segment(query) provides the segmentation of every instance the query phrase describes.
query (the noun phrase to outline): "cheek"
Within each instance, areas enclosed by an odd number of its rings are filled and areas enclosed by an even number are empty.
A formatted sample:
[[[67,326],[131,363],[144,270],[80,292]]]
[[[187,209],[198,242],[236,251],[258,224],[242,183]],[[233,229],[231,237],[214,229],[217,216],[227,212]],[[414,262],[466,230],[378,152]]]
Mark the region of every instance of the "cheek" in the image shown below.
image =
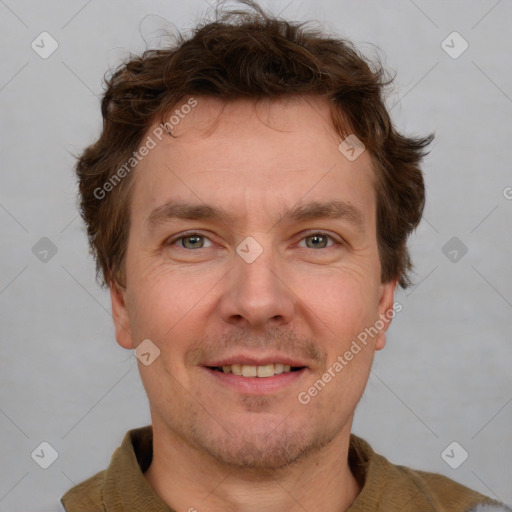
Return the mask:
[[[320,326],[328,338],[332,338],[337,349],[342,349],[346,342],[357,336],[362,330],[374,321],[377,315],[377,287],[376,282],[363,273],[355,272],[351,269],[327,273],[319,273],[313,276],[311,274],[302,279],[302,284],[297,291],[297,296],[301,298],[305,305],[321,322]]]
[[[131,298],[129,306],[132,325],[132,331],[137,337],[138,342],[147,338],[151,339],[161,350],[162,356],[166,356],[169,352],[175,355],[186,350],[187,344],[202,334],[200,328],[205,326],[204,322],[198,320],[202,315],[206,315],[209,300],[207,296],[209,291],[214,287],[219,278],[215,272],[198,272],[192,273],[179,267],[171,269],[167,266],[160,264],[144,268],[133,269],[133,275],[139,276],[138,280],[133,284]]]
[[[323,278],[318,276],[313,280],[305,279],[301,294],[312,314],[311,318],[315,319],[317,342],[321,344],[327,355],[326,366],[319,371],[320,375],[313,376],[310,384],[321,390],[318,405],[323,406],[330,403],[329,407],[343,409],[349,402],[355,407],[366,385],[374,354],[374,338],[368,337],[362,343],[360,335],[375,322],[377,315],[377,288],[374,282],[361,274],[352,272],[339,272]],[[315,384],[323,375],[328,382],[323,389],[322,384]],[[311,286],[311,282],[316,282],[316,287]]]

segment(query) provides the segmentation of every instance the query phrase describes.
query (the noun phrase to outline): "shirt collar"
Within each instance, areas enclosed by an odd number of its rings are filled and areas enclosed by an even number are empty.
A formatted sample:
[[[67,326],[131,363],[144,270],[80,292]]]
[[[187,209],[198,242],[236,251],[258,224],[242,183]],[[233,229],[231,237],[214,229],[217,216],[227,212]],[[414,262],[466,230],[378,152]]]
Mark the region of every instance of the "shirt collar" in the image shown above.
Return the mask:
[[[121,445],[113,454],[110,465],[106,471],[103,492],[103,498],[106,509],[110,512],[139,512],[143,510],[150,510],[154,512],[174,512],[171,508],[160,498],[149,484],[144,475],[152,461],[152,451],[153,435],[151,425],[129,431],[126,435]],[[386,459],[375,453],[367,442],[351,433],[348,458],[350,467],[362,490],[347,512],[367,512],[374,509],[386,484],[386,472],[384,466],[390,464]]]

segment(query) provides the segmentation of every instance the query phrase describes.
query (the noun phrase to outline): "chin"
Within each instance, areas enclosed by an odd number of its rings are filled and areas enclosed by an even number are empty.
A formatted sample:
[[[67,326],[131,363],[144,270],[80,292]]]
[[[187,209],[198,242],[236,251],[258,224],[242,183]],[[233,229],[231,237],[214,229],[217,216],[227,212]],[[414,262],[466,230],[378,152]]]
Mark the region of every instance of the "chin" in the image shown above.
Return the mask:
[[[333,440],[337,432],[312,430],[298,425],[292,429],[289,424],[280,417],[279,420],[269,421],[269,415],[264,415],[260,418],[254,418],[254,421],[248,418],[249,414],[244,414],[244,422],[235,424],[228,430],[221,427],[215,431],[205,432],[194,430],[193,435],[195,443],[205,452],[218,462],[239,469],[269,469],[276,470],[291,466],[298,463],[308,456],[320,450]]]

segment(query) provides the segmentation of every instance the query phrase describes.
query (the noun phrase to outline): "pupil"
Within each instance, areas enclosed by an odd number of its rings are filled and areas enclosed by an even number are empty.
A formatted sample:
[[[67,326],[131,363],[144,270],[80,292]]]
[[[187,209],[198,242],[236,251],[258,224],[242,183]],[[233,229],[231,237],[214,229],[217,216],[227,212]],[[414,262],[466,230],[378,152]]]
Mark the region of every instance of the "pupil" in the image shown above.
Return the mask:
[[[198,242],[200,246],[201,237],[196,235],[193,236],[190,236],[186,238],[185,239],[185,243],[187,244],[187,241],[192,241],[192,243],[187,245],[192,245],[192,246],[197,247]],[[195,243],[194,241],[195,239]]]
[[[325,243],[325,237],[322,235],[314,235],[308,238],[312,241],[313,247],[316,247],[323,246],[322,243],[322,238]],[[314,241],[316,240],[316,241],[320,240],[320,244]]]

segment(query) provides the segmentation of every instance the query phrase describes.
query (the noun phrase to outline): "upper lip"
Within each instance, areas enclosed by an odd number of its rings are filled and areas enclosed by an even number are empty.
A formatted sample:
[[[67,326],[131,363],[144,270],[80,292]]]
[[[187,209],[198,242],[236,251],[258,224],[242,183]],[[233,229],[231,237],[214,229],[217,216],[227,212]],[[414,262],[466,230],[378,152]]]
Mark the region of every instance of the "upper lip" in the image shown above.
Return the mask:
[[[275,354],[262,357],[263,356],[239,355],[235,355],[219,359],[213,360],[203,364],[203,366],[210,367],[216,367],[229,366],[235,364],[259,366],[262,366],[279,363],[284,365],[288,365],[292,367],[303,367],[308,366],[304,362],[286,355]]]

